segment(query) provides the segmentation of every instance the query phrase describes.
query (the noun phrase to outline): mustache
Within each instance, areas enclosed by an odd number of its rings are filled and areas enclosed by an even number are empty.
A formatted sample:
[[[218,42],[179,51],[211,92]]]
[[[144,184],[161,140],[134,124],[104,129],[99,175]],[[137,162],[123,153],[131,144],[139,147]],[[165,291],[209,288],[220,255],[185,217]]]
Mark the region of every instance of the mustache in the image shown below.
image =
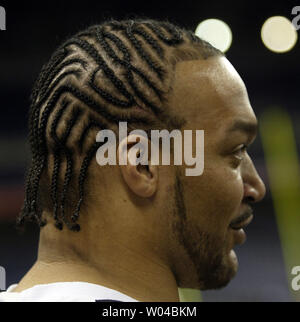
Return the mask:
[[[243,214],[233,220],[230,225],[234,226],[237,225],[238,225],[246,220],[251,216],[253,215],[253,210],[249,205],[248,207]]]

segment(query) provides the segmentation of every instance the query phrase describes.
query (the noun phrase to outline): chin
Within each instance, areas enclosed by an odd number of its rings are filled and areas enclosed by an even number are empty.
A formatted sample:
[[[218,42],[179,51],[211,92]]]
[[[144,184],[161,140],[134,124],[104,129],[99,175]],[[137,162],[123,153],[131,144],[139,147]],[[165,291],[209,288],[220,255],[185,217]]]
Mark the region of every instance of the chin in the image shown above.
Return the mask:
[[[237,257],[233,249],[230,253],[217,260],[212,264],[207,267],[206,272],[201,281],[199,289],[202,290],[218,289],[223,288],[228,285],[230,281],[234,278],[237,272],[238,268],[238,262]]]

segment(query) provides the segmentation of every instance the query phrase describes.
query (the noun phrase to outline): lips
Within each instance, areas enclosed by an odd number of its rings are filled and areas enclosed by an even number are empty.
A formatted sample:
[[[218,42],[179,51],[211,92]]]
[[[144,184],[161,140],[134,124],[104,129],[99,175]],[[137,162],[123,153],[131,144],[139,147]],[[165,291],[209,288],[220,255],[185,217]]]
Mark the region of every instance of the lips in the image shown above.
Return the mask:
[[[253,218],[252,208],[248,208],[241,216],[239,216],[232,221],[229,226],[231,228],[234,235],[234,243],[237,245],[242,245],[246,240],[246,235],[244,231],[244,228],[248,226],[252,220]]]
[[[236,218],[230,223],[229,227],[234,230],[238,230],[243,229],[250,224],[250,223],[253,219],[253,216],[252,211],[247,211],[247,212],[240,216]]]

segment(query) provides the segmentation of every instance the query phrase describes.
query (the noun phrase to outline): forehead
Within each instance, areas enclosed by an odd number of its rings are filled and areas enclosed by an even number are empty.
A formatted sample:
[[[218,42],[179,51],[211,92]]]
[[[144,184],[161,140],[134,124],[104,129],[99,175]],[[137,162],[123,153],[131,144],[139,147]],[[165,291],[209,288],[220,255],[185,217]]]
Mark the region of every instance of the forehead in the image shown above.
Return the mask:
[[[256,119],[255,115],[250,104],[246,88],[244,83],[237,72],[228,60],[224,57],[215,57],[205,60],[198,60],[181,62],[176,65],[175,76],[172,93],[170,96],[170,106],[178,113],[188,119],[185,128],[196,129],[209,129],[213,128],[218,129],[225,127],[231,124],[236,120],[241,120],[248,122],[255,123]]]

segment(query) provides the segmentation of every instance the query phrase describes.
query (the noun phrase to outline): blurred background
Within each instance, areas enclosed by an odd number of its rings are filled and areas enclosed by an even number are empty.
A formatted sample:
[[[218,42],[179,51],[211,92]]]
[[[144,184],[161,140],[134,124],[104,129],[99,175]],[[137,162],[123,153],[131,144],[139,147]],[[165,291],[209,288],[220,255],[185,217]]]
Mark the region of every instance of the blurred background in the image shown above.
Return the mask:
[[[38,229],[31,225],[24,234],[16,233],[14,222],[23,202],[25,168],[29,161],[27,138],[27,122],[31,87],[41,68],[55,49],[65,38],[86,27],[112,17],[116,19],[143,17],[165,19],[192,30],[224,51],[243,79],[247,87],[250,101],[260,123],[260,134],[250,150],[250,154],[267,188],[266,198],[254,207],[255,219],[247,229],[247,243],[236,249],[240,266],[237,276],[226,288],[216,291],[194,292],[183,289],[181,294],[186,300],[219,301],[291,301],[300,300],[300,291],[295,290],[295,275],[291,274],[292,268],[300,265],[300,255],[298,250],[300,225],[299,160],[300,128],[300,50],[298,38],[300,31],[296,31],[295,24],[300,25],[300,8],[292,13],[294,8],[300,5],[300,1],[257,2],[249,1],[178,1],[142,2],[138,5],[125,1],[85,1],[79,5],[75,2],[41,2],[32,6],[29,2],[2,1],[0,5],[6,9],[6,29],[2,23],[0,34],[0,249],[0,265],[6,269],[6,287],[13,283],[17,283],[34,262],[36,258],[38,242]]]

